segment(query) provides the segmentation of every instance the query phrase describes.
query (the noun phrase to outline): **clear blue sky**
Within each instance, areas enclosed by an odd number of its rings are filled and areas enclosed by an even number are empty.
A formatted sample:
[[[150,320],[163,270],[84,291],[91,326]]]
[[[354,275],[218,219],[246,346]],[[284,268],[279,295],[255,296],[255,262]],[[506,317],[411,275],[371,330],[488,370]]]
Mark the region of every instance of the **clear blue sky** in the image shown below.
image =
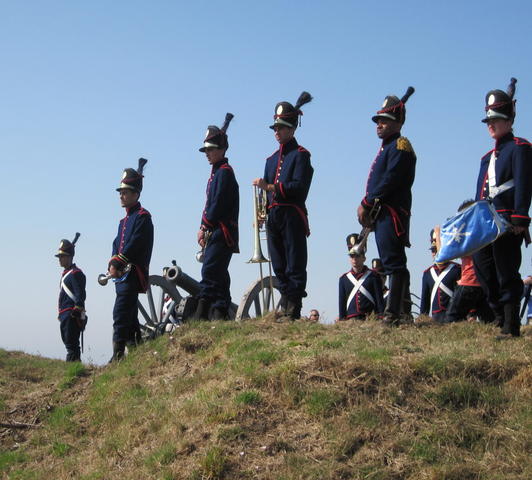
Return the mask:
[[[195,260],[196,239],[210,166],[198,150],[208,124],[221,124],[227,111],[236,114],[229,130],[230,149],[228,153],[241,187],[241,254],[232,258],[232,298],[237,304],[247,286],[257,277],[257,267],[246,264],[252,252],[252,179],[263,174],[264,160],[277,148],[269,126],[275,104],[283,99],[294,103],[302,89],[311,92],[316,99],[306,107],[296,139],[311,151],[315,172],[308,203],[311,234],[309,241],[308,293],[303,312],[316,307],[329,322],[337,315],[337,278],[348,269],[344,237],[360,228],[355,219],[356,208],[362,196],[370,164],[380,146],[371,118],[388,93],[402,95],[409,84],[414,86],[403,134],[410,139],[418,155],[409,257],[413,291],[419,294],[422,270],[429,265],[428,240],[430,228],[452,214],[463,199],[473,196],[480,157],[493,146],[481,120],[486,91],[506,87],[511,76],[518,78],[516,134],[532,140],[532,70],[530,60],[530,2],[458,1],[437,2],[277,1],[261,2],[155,1],[65,1],[0,2],[0,154],[2,158],[1,280],[2,328],[0,347],[64,358],[56,310],[60,271],[54,254],[62,237],[71,239],[76,231],[81,232],[76,259],[88,277],[86,359],[102,364],[111,353],[113,287],[101,288],[95,278],[106,269],[118,221],[123,215],[115,190],[124,167],[134,167],[140,155],[149,159],[141,202],[152,212],[156,234],[151,273],[157,273],[174,258],[192,277],[199,278],[200,266]],[[522,274],[531,271],[531,249],[524,250]],[[371,244],[368,259],[377,255]]]

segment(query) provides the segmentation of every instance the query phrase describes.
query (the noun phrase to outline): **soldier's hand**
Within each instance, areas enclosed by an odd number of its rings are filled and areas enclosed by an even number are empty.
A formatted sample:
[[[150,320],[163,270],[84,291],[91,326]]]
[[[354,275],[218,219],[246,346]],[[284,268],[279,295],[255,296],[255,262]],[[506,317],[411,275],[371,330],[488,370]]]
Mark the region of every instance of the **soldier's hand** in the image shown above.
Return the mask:
[[[268,183],[262,178],[257,178],[253,180],[252,185],[256,186],[261,189],[267,191],[268,187]]]
[[[359,205],[357,212],[358,220],[360,224],[364,227],[370,226],[370,224],[368,210],[361,205]]]
[[[197,241],[199,245],[203,248],[205,244],[204,237],[205,233],[204,230],[200,229],[198,232],[197,237]]]
[[[112,278],[119,278],[121,275],[121,273],[114,265],[110,264],[109,267],[109,273]]]
[[[511,228],[513,234],[518,235],[520,235],[526,232],[527,228],[528,227],[513,225]]]

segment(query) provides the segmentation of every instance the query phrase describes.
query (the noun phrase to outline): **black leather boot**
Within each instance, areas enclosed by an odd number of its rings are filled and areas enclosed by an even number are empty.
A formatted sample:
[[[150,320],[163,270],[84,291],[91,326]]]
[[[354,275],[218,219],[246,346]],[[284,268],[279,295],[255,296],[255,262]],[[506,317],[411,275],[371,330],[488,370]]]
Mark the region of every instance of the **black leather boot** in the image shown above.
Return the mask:
[[[284,314],[292,320],[292,321],[297,320],[301,318],[301,313],[302,303],[301,299],[288,299],[287,302],[286,313]]]
[[[493,309],[494,315],[494,324],[498,327],[502,329],[504,325],[505,321],[504,307],[502,306],[497,306],[497,307]]]
[[[400,321],[404,299],[404,289],[405,275],[402,273],[394,273],[390,275],[389,284],[389,290],[384,315],[383,324],[387,326],[398,326],[402,322]]]
[[[223,308],[216,307],[212,309],[214,310],[213,311],[211,320],[216,321],[224,321],[229,319],[228,313],[227,309]]]
[[[204,298],[200,298],[193,318],[195,320],[209,320],[209,314],[211,303],[210,299]]]
[[[282,294],[279,302],[279,308],[278,312],[282,315],[286,315],[288,299],[286,295]]]
[[[510,335],[513,337],[520,337],[520,325],[519,308],[519,304],[504,304],[504,323],[501,332],[504,335]]]
[[[123,342],[113,342],[113,355],[108,363],[112,363],[120,360],[124,357],[125,351],[125,342],[121,341]]]

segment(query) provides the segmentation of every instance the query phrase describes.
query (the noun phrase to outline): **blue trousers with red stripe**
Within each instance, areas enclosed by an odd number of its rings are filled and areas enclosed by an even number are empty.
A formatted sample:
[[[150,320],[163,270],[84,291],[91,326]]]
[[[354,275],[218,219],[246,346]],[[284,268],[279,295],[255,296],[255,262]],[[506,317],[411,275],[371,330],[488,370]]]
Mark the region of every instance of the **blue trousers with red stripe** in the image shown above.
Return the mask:
[[[408,240],[409,218],[405,217],[401,217],[402,226],[405,231],[404,235],[398,236],[395,229],[393,218],[387,209],[383,208],[375,224],[375,238],[380,258],[383,265],[383,273],[387,275],[407,272],[407,259],[405,250]]]
[[[491,244],[485,247],[473,255],[475,270],[478,279],[488,298],[488,301],[491,307],[496,309],[501,307],[505,304],[516,304],[520,302],[523,290],[523,283],[519,271],[522,259],[521,252],[521,245],[523,241],[523,235],[515,235],[512,233],[506,233]]]
[[[200,284],[200,293],[198,297],[208,299],[211,303],[211,307],[223,310],[228,309],[231,304],[230,287],[230,276],[228,270],[229,264],[233,253],[233,249],[227,246],[222,232],[218,227],[213,231],[204,253],[204,259],[201,273],[202,277]]]
[[[80,360],[80,337],[81,331],[77,322],[75,319],[71,318],[71,311],[69,310],[59,315],[61,337],[67,351],[66,361],[71,361]]]
[[[272,207],[268,213],[267,229],[268,247],[274,272],[279,282],[279,289],[282,294],[293,300],[299,300],[306,296],[307,273],[306,269],[308,256],[307,251],[306,225],[297,210],[292,207]]]
[[[116,298],[113,311],[113,342],[124,342],[130,344],[136,342],[140,336],[140,327],[138,317],[138,298],[139,284],[134,271],[131,271],[126,280],[115,284],[116,294]]]

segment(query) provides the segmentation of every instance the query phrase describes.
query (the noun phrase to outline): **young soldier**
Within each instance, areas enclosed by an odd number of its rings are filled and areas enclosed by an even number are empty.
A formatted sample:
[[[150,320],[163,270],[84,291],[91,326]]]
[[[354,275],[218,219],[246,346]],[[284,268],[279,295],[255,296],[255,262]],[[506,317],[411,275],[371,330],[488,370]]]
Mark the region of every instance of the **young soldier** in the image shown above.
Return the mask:
[[[507,92],[500,90],[492,90],[486,94],[486,116],[482,121],[487,124],[489,134],[495,141],[495,148],[482,157],[477,184],[476,200],[491,198],[496,209],[512,226],[510,232],[500,237],[493,243],[474,254],[473,259],[478,278],[487,295],[490,305],[495,311],[496,321],[502,325],[502,335],[516,337],[520,335],[519,305],[523,289],[523,282],[519,273],[521,261],[521,244],[525,238],[527,245],[530,241],[528,227],[530,223],[529,211],[532,189],[532,145],[526,140],[513,135],[513,126],[515,115],[515,102],[514,98],[516,80],[512,78]]]
[[[350,271],[342,275],[339,280],[339,320],[355,319],[364,320],[368,314],[375,312],[380,314],[384,311],[383,291],[382,280],[378,273],[364,265],[365,259],[365,253],[355,254],[349,253],[350,261],[352,267]],[[358,234],[351,234],[346,238],[348,253],[358,242]]]
[[[75,254],[75,245],[80,235],[78,232],[72,242],[62,239],[56,256],[59,260],[59,265],[64,268],[61,278],[60,291],[58,305],[61,337],[67,351],[66,362],[81,361],[80,340],[80,335],[84,331],[86,323],[85,305],[86,293],[86,278],[83,272],[73,262],[73,258]]]
[[[233,115],[227,112],[222,129],[215,126],[209,125],[203,146],[198,150],[205,153],[209,163],[212,167],[206,190],[206,202],[197,239],[204,252],[200,286],[199,301],[194,318],[209,320],[209,311],[212,306],[212,320],[225,320],[229,318],[228,311],[231,304],[230,287],[230,277],[228,269],[233,253],[239,253],[238,243],[239,237],[238,227],[239,205],[239,187],[232,168],[229,164],[225,154],[229,146],[226,132]]]
[[[422,287],[420,311],[421,314],[430,315],[432,319],[439,323],[446,323],[446,312],[451,301],[457,282],[460,278],[461,272],[460,265],[454,262],[448,262],[440,264],[435,263],[424,271],[422,279]],[[430,235],[431,244],[430,249],[433,259],[437,254],[437,244],[434,230],[431,230]]]
[[[366,186],[366,193],[357,211],[359,223],[364,226],[371,226],[374,209],[380,205],[380,212],[373,224],[376,242],[385,275],[389,275],[389,290],[384,315],[384,324],[396,326],[400,324],[401,313],[409,314],[410,304],[409,292],[410,276],[407,266],[405,247],[410,247],[409,236],[410,210],[412,201],[411,190],[415,175],[416,156],[408,139],[401,136],[401,129],[405,121],[406,112],[405,103],[415,90],[410,86],[401,100],[395,96],[386,96],[382,107],[372,119],[377,125],[377,135],[382,141],[378,154],[371,166]]]
[[[275,138],[279,144],[279,149],[267,159],[263,178],[258,178],[253,181],[254,185],[266,191],[268,199],[268,213],[267,226],[268,247],[274,271],[279,283],[281,312],[293,320],[301,317],[302,298],[306,296],[307,267],[307,238],[310,234],[305,202],[309,191],[313,175],[313,168],[310,161],[310,152],[298,145],[294,135],[297,128],[302,106],[313,99],[309,93],[303,92],[294,106],[286,101],[278,103],[275,108],[274,123],[269,127],[275,131]]]
[[[113,312],[113,356],[111,361],[118,360],[123,357],[126,345],[135,345],[140,339],[140,328],[138,318],[138,293],[145,293],[148,287],[149,267],[153,245],[153,225],[150,213],[141,206],[139,199],[143,185],[143,170],[147,160],[140,157],[137,170],[130,168],[124,170],[120,186],[116,189],[119,193],[121,205],[126,211],[126,215],[119,223],[117,235],[113,243],[112,254],[108,267],[110,275],[115,279],[116,299]],[[129,270],[125,267],[131,266]]]

